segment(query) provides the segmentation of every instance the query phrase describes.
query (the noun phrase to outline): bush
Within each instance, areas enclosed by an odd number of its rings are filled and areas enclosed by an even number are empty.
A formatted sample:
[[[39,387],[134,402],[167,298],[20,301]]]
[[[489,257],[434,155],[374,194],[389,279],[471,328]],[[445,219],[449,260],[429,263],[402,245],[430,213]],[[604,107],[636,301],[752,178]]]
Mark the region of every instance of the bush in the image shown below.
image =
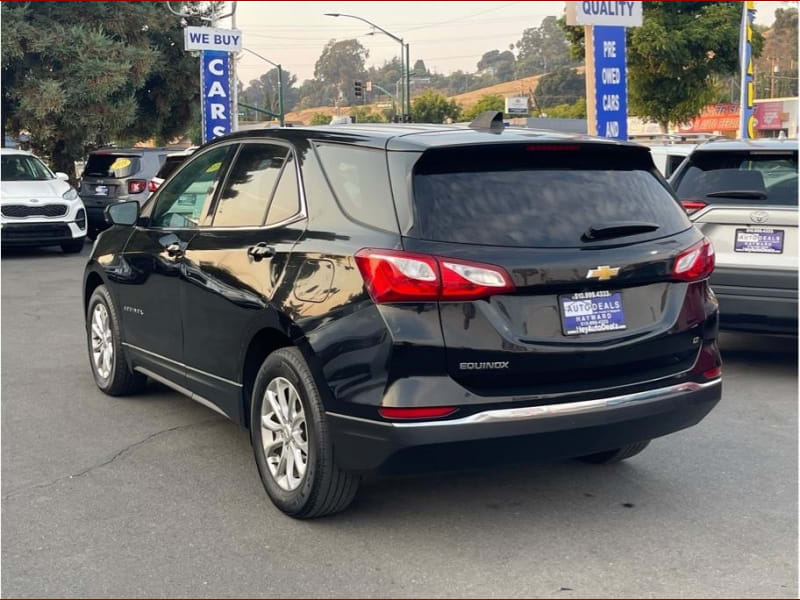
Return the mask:
[[[414,122],[429,123],[444,123],[446,119],[458,120],[461,112],[460,106],[453,100],[449,100],[440,92],[433,90],[427,90],[413,100],[411,113]]]
[[[314,126],[315,125],[325,125],[329,124],[331,120],[331,116],[324,113],[314,113],[311,120],[310,125]]]
[[[472,121],[473,120],[482,113],[490,110],[504,112],[505,106],[505,98],[496,94],[486,94],[481,97],[476,104],[465,110],[463,114],[463,120],[468,121]]]

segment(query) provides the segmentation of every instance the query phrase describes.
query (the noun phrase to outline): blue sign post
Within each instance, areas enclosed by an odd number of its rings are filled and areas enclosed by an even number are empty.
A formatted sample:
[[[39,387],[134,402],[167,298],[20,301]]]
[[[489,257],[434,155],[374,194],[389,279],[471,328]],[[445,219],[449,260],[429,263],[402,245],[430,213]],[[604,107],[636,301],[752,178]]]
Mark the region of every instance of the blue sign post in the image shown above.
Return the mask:
[[[233,118],[231,96],[230,65],[230,56],[228,52],[203,50],[201,54],[202,125],[203,143],[231,132]]]
[[[594,26],[593,39],[594,43],[595,79],[595,94],[598,136],[623,140],[628,139],[627,124],[626,52],[626,43],[625,26]]]

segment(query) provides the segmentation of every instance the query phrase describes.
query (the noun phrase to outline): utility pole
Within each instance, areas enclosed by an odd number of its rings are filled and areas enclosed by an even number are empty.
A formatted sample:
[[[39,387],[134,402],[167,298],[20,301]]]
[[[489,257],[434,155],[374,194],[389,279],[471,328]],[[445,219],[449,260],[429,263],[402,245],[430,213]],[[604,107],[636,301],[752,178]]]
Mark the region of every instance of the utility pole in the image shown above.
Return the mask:
[[[774,57],[770,57],[771,61],[770,84],[770,98],[775,98],[775,78],[778,71],[778,67],[776,63],[776,57],[772,56]]]
[[[411,98],[410,77],[411,73],[409,44],[405,43],[406,72],[406,111],[408,122],[412,121],[411,120]]]

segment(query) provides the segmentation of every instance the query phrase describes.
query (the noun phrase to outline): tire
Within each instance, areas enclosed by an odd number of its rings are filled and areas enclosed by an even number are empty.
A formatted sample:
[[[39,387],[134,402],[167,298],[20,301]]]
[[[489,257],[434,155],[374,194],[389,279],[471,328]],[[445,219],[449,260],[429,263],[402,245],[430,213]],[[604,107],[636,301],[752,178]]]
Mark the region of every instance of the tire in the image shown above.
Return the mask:
[[[304,519],[320,517],[344,510],[354,499],[360,482],[357,475],[340,470],[334,460],[332,443],[325,412],[317,385],[305,360],[297,348],[282,348],[269,355],[261,366],[254,383],[251,401],[251,438],[256,464],[265,490],[276,507],[291,517]],[[267,397],[267,390],[279,404],[277,412]],[[265,449],[265,439],[270,445],[269,450]],[[272,423],[269,427],[264,427],[263,422]],[[304,456],[305,468],[301,469]],[[280,440],[291,440],[284,444]]]
[[[104,285],[100,285],[94,291],[89,301],[86,322],[87,342],[90,364],[95,381],[99,389],[110,396],[119,396],[131,394],[142,390],[146,384],[146,377],[129,369],[120,337],[120,320],[108,290]],[[94,349],[102,332],[103,342],[99,347],[110,348],[111,353],[107,360],[98,363]],[[94,322],[96,318],[103,322],[103,314],[107,324]]]
[[[65,242],[61,244],[61,248],[64,253],[68,254],[72,254],[79,253],[83,250],[85,243],[85,237],[81,237],[81,238],[73,240],[69,242]]]
[[[649,444],[650,440],[639,442],[627,445],[620,448],[603,452],[580,457],[579,460],[594,464],[612,464],[617,463],[641,453]]]

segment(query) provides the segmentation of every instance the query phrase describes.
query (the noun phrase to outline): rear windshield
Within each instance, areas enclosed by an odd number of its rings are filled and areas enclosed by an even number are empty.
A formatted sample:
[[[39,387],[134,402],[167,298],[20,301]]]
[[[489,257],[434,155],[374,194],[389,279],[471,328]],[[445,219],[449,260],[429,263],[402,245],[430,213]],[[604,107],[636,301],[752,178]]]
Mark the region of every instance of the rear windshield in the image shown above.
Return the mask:
[[[138,172],[140,167],[140,161],[139,157],[127,155],[101,153],[103,154],[90,154],[84,170],[84,176],[115,178],[119,179],[128,177]]]
[[[156,176],[157,177],[165,180],[172,175],[183,162],[185,162],[188,156],[167,156],[164,163],[158,172]]]
[[[676,192],[681,200],[701,200],[706,202],[725,201],[787,205],[798,205],[798,158],[796,152],[773,153],[723,152],[701,151],[693,155],[677,183]]]
[[[685,214],[656,173],[648,152],[607,146],[601,150],[583,146],[548,146],[518,145],[475,149],[467,148],[431,150],[423,154],[414,171],[415,237],[438,241],[487,245],[526,247],[576,247],[591,243],[582,238],[590,228],[635,222],[656,224],[658,229],[612,240],[618,242],[639,241],[672,235],[691,226]]]
[[[4,181],[36,181],[52,179],[54,176],[50,171],[39,159],[32,156],[11,154],[2,156],[0,167],[0,178]]]

